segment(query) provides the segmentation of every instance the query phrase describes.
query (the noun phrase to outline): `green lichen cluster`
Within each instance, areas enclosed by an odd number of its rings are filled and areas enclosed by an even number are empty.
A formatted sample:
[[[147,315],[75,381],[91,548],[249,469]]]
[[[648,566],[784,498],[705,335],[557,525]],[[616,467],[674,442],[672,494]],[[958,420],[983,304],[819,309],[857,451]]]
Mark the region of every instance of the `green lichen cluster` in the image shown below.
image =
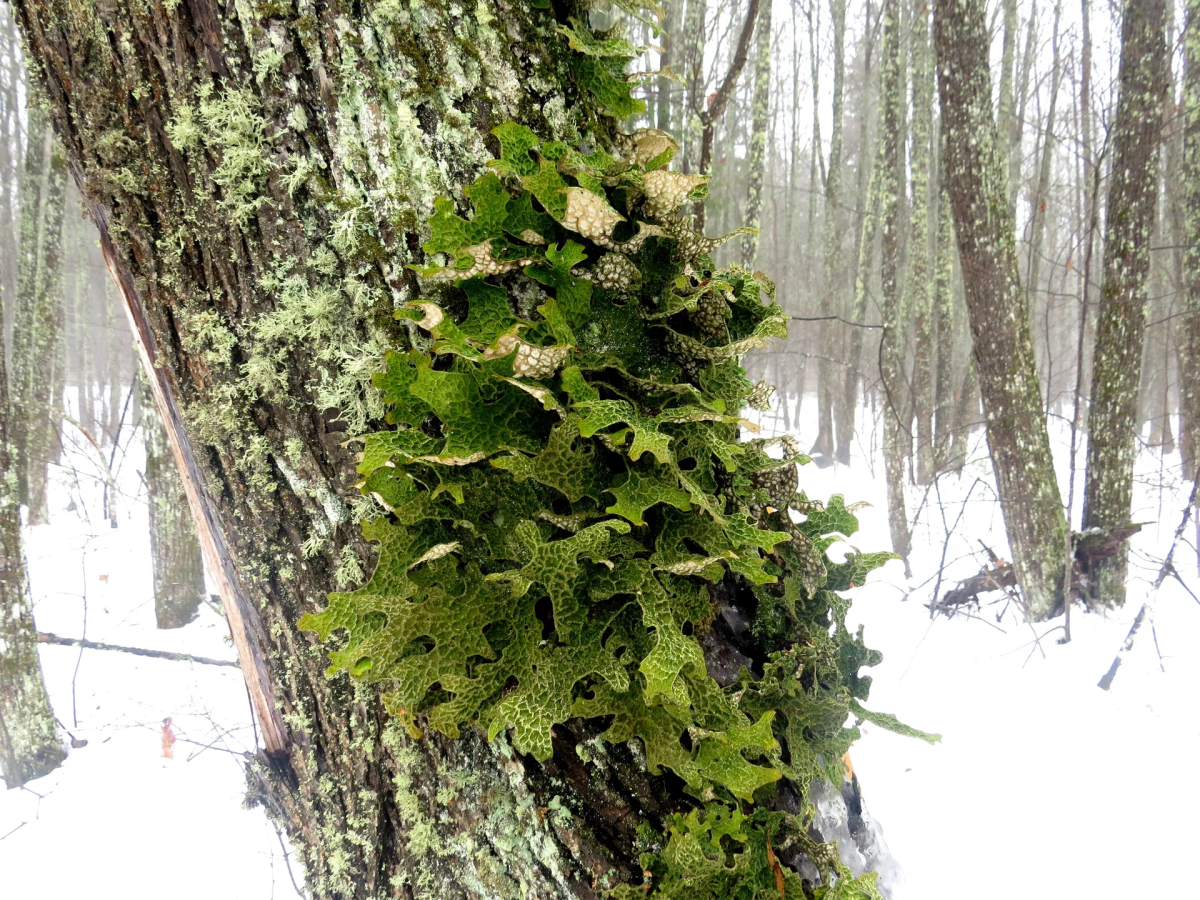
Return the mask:
[[[360,591],[331,594],[329,608],[299,623],[326,639],[343,629],[346,641],[331,654],[331,670],[384,685],[387,709],[417,737],[424,723],[450,736],[476,722],[493,738],[510,728],[515,749],[543,760],[552,754],[552,727],[575,717],[612,717],[605,741],[640,741],[651,774],[670,768],[713,817],[765,799],[784,775],[803,787],[822,774],[840,780],[841,758],[858,731],[844,725],[870,687],[857,671],[881,658],[844,626],[848,602],[837,593],[855,586],[892,554],[850,554],[838,565],[826,556],[828,546],[853,534],[858,523],[839,495],[822,505],[797,492],[796,464],[808,461],[784,438],[782,459],[769,455],[771,440],[740,440],[743,406],[764,403],[769,391],[750,383],[740,365],[741,354],[786,334],[786,320],[764,275],[735,267],[716,270],[710,253],[722,241],[697,234],[681,208],[706,193],[705,179],[669,170],[676,144],[662,132],[644,130],[620,138],[612,152],[541,141],[527,128],[509,122],[495,129],[501,156],[465,192],[474,214],[463,218],[448,198],[438,200],[425,252],[445,262],[420,268],[427,292],[395,313],[415,327],[414,349],[392,352],[374,382],[384,395],[393,429],[366,436],[359,465],[360,487],[390,513],[364,523],[364,534],[379,545],[379,564]],[[743,669],[737,685],[723,690],[708,674],[698,637],[711,624],[715,594],[732,591],[755,609],[756,636],[770,654],[759,678]],[[692,832],[683,820],[672,827],[663,857],[662,896],[684,896],[669,885],[709,876],[671,863]],[[773,820],[751,816],[729,837],[753,851]],[[801,840],[805,830],[796,822],[770,827]],[[836,854],[815,854],[840,876]]]

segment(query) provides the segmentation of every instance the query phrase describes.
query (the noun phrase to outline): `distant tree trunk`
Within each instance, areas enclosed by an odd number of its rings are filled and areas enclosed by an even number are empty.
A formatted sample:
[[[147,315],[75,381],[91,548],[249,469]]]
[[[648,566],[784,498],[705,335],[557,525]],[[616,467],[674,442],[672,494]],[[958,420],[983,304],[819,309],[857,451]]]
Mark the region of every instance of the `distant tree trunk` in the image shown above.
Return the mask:
[[[1038,620],[1051,614],[1061,601],[1066,523],[1053,466],[1024,300],[1017,269],[1014,223],[1008,209],[1004,160],[999,151],[996,126],[992,117],[987,28],[983,0],[938,0],[935,9],[935,40],[942,119],[943,166],[945,185],[952,207],[993,466],[1017,576],[1029,616]]]
[[[917,427],[916,470],[917,484],[930,484],[934,474],[934,439],[933,430],[935,357],[934,284],[936,269],[931,257],[929,201],[929,181],[933,102],[933,71],[930,57],[928,8],[924,0],[916,0],[912,13],[912,144],[912,203],[910,217],[912,228],[909,241],[905,307],[912,319],[915,331],[915,359],[910,400]]]
[[[851,311],[851,325],[848,329],[849,343],[836,425],[837,463],[849,465],[854,438],[863,344],[863,329],[858,326],[865,322],[869,287],[873,266],[875,241],[881,204],[882,176],[879,167],[883,152],[882,127],[870,152],[867,143],[867,118],[864,110],[861,114],[855,237],[853,292]],[[871,6],[867,3],[865,11],[864,45],[863,106],[870,91],[872,51],[874,46],[871,24]]]
[[[1036,317],[1037,298],[1040,280],[1040,269],[1046,223],[1046,205],[1048,201],[1053,161],[1055,119],[1061,76],[1059,45],[1059,27],[1061,12],[1061,0],[1056,3],[1053,29],[1051,87],[1049,103],[1041,149],[1037,183],[1033,195],[1030,222],[1030,239],[1026,286],[1027,306],[1031,316]],[[1048,345],[1045,352],[1050,355],[1051,349]],[[1045,387],[1049,394],[1050,385]]]
[[[701,113],[705,99],[704,94],[706,83],[704,64],[706,30],[707,26],[707,0],[688,0],[684,17],[681,54],[679,60],[686,85],[683,114],[683,171],[690,173],[701,173],[701,150],[704,128]]]
[[[28,145],[21,188],[20,211],[21,220],[17,295],[14,316],[13,374],[14,436],[22,501],[28,506],[30,524],[43,524],[48,516],[46,497],[48,460],[54,456],[62,397],[54,395],[60,351],[60,323],[62,316],[61,268],[62,228],[65,204],[66,158],[39,108],[31,105],[28,115]]]
[[[0,775],[10,789],[47,774],[56,768],[65,757],[44,683],[37,647],[37,635],[27,580],[19,514],[20,500],[10,479],[0,477]],[[0,352],[0,473],[11,474],[14,464],[9,428],[12,417],[4,355]]]
[[[772,0],[762,0],[758,14],[754,87],[751,115],[751,130],[748,165],[749,170],[745,224],[756,229],[761,228],[761,217],[763,202],[763,183],[765,167],[770,105],[772,14]],[[742,263],[748,269],[753,269],[758,254],[759,233],[744,235],[741,249]]]
[[[7,262],[0,270],[0,350],[7,352],[8,323],[10,318],[16,293],[17,245],[13,215],[14,199],[14,187],[18,184],[20,133],[20,113],[18,97],[18,66],[16,60],[20,55],[20,43],[7,6],[0,10],[0,52],[5,60],[0,65],[0,257]]]
[[[969,353],[961,386],[956,396],[953,425],[953,432],[949,455],[950,467],[959,474],[968,460],[971,435],[978,421],[980,403],[978,369],[973,352]]]
[[[1139,401],[1150,256],[1150,240],[1155,225],[1162,109],[1169,85],[1165,0],[1128,0],[1124,9],[1118,104],[1114,123],[1113,162],[1108,199],[1103,282],[1096,339],[1088,423],[1089,436],[1082,522],[1084,529],[1126,524],[1131,514],[1133,475],[1139,427]],[[1096,564],[1090,574],[1089,589],[1092,601],[1117,606],[1124,603],[1128,561],[1127,548]]]
[[[996,122],[997,122],[998,146],[1001,154],[1007,161],[1009,147],[1012,137],[1016,112],[1014,90],[1014,69],[1017,40],[1019,29],[1018,0],[1002,0],[1003,22],[1003,33]]]
[[[907,573],[911,541],[907,520],[904,489],[906,454],[903,441],[910,443],[908,401],[903,368],[906,329],[902,314],[901,237],[905,163],[905,149],[901,118],[906,99],[903,89],[905,61],[902,53],[900,0],[885,0],[882,62],[881,129],[883,153],[877,167],[881,173],[882,225],[881,289],[883,301],[883,343],[881,353],[881,376],[885,393],[884,416],[884,453],[888,500],[888,514],[893,551],[904,559]]]
[[[942,190],[939,198],[934,295],[937,353],[934,413],[935,466],[939,468],[945,464],[948,458],[954,425],[953,359],[957,333],[955,327],[954,256],[957,252],[953,228],[953,216],[948,195]]]
[[[185,626],[196,618],[205,590],[202,550],[191,517],[185,492],[173,459],[161,417],[156,410],[148,385],[143,384],[139,389],[142,394],[142,425],[145,449],[145,479],[148,497],[150,542],[156,624],[159,629],[173,629]]]
[[[701,174],[711,175],[711,170],[716,124],[725,113],[727,105],[747,60],[749,52],[749,47],[761,6],[761,0],[750,0],[736,46],[733,49],[728,69],[723,80],[714,93],[708,98],[704,109],[698,116],[701,136],[698,170]],[[700,233],[704,231],[706,220],[706,205],[699,201],[695,206],[695,227]]]
[[[656,40],[662,49],[660,64],[663,69],[674,69],[678,67],[679,52],[679,31],[683,18],[684,0],[672,0],[665,5],[666,15],[663,24],[663,31]],[[673,132],[677,129],[675,110],[678,104],[671,95],[680,87],[667,76],[659,76],[656,80],[656,127],[664,131]]]
[[[1184,478],[1195,478],[1200,457],[1200,0],[1187,0],[1187,24],[1184,30],[1185,62],[1183,101],[1184,144],[1182,158],[1183,221],[1186,238],[1183,265],[1185,287],[1179,345],[1181,427],[1187,431],[1181,436],[1185,459]]]
[[[824,256],[820,315],[824,318],[819,327],[820,357],[818,363],[818,434],[810,451],[820,465],[833,464],[835,456],[834,407],[836,377],[831,355],[833,345],[834,323],[829,319],[838,307],[835,299],[840,287],[838,276],[842,235],[840,214],[843,144],[844,78],[844,53],[846,18],[846,0],[829,0],[833,32],[833,84],[831,136],[825,183]]]
[[[1030,10],[1030,18],[1027,25],[1026,42],[1022,62],[1016,80],[1018,84],[1012,106],[1013,114],[1009,120],[1009,132],[1004,146],[1008,154],[1007,177],[1007,192],[1010,216],[1015,220],[1017,200],[1021,182],[1022,140],[1026,111],[1029,95],[1029,81],[1033,66],[1036,47],[1037,20],[1038,4],[1033,3]]]

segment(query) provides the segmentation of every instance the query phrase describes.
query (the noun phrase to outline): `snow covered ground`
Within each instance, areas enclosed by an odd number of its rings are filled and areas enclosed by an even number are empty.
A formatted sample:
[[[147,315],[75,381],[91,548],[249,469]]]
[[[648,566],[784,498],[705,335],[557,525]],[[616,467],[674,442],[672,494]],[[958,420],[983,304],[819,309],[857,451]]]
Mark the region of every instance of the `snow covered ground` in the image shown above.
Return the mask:
[[[945,559],[941,590],[979,569],[984,557],[979,540],[1006,556],[1002,525],[981,443],[962,477],[943,476],[934,490],[910,488],[911,514],[916,520],[911,583],[893,561],[855,594],[852,620],[865,626],[868,644],[884,652],[868,705],[945,736],[933,747],[867,726],[851,754],[866,798],[905,874],[903,899],[1049,897],[1195,896],[1181,865],[1194,849],[1200,782],[1194,763],[1200,756],[1200,606],[1173,580],[1163,585],[1154,610],[1108,694],[1096,688],[1146,594],[1172,537],[1190,486],[1178,479],[1178,458],[1144,454],[1134,519],[1153,523],[1134,539],[1134,578],[1126,608],[1106,616],[1075,611],[1071,644],[1058,645],[1060,620],[1031,627],[1000,603],[969,617],[930,620],[926,607]],[[76,737],[89,740],[58,771],[22,790],[0,791],[0,867],[3,897],[158,896],[260,900],[295,897],[281,841],[260,810],[243,810],[242,755],[255,742],[239,670],[42,645],[41,655],[57,717]],[[85,633],[94,640],[232,659],[223,619],[204,606],[197,621],[178,631],[155,630],[140,448],[135,438],[118,476],[118,529],[102,521],[97,469],[82,449],[70,457],[80,474],[57,472],[50,525],[29,530],[27,547],[39,629],[73,637]],[[838,492],[874,504],[859,513],[862,529],[852,542],[863,550],[888,547],[882,468],[865,427],[864,447],[849,468],[801,470],[801,486],[816,498]],[[1198,594],[1195,530],[1189,525],[1176,565]],[[162,724],[169,715],[177,737],[173,760],[162,757]],[[813,398],[806,399],[801,442],[812,442]]]

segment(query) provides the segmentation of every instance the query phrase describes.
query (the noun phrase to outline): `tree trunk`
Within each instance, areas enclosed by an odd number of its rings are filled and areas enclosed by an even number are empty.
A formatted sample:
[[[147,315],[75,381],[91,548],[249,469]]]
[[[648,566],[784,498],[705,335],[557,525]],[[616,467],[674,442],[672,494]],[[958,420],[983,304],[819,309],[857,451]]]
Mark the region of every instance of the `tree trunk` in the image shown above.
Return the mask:
[[[679,67],[678,31],[683,19],[682,12],[685,0],[676,0],[666,4],[666,15],[663,25],[663,32],[658,36],[657,41],[661,47],[660,65],[663,70],[672,70]],[[675,110],[681,104],[671,95],[680,88],[671,78],[661,75],[656,80],[656,127],[661,130],[676,133],[678,115]]]
[[[756,47],[754,89],[751,114],[752,118],[748,165],[749,169],[745,225],[760,230],[763,201],[763,189],[768,131],[771,72],[772,0],[762,0],[758,14]],[[753,269],[758,252],[760,234],[754,233],[743,236],[741,251],[743,267]]]
[[[1187,25],[1184,30],[1185,60],[1183,99],[1184,146],[1182,155],[1183,221],[1186,238],[1183,265],[1185,288],[1183,296],[1183,316],[1179,338],[1179,351],[1181,430],[1186,429],[1181,439],[1185,460],[1184,478],[1195,478],[1200,458],[1200,0],[1187,0]]]
[[[1029,314],[1036,322],[1037,298],[1039,289],[1041,261],[1046,224],[1046,208],[1049,196],[1055,140],[1054,134],[1057,99],[1061,76],[1059,48],[1059,28],[1061,12],[1061,0],[1055,4],[1052,44],[1052,65],[1050,99],[1042,141],[1037,183],[1034,191],[1031,207],[1029,252],[1027,274],[1025,285]],[[1047,360],[1051,355],[1051,347],[1047,345],[1045,349]],[[1047,396],[1051,390],[1048,382],[1046,388]]]
[[[818,394],[818,433],[810,452],[819,464],[828,465],[834,461],[835,449],[834,414],[835,378],[833,351],[834,322],[830,319],[837,309],[838,275],[842,237],[840,215],[843,142],[844,79],[844,52],[846,17],[846,0],[829,0],[833,32],[833,86],[831,135],[824,194],[825,198],[823,278],[820,313],[823,318],[819,327]]]
[[[872,151],[868,156],[865,99],[860,106],[862,120],[859,133],[857,209],[855,234],[856,244],[854,256],[854,290],[851,312],[851,324],[848,330],[849,345],[836,425],[837,463],[849,465],[854,437],[863,343],[863,328],[857,327],[865,322],[870,281],[873,267],[874,247],[881,201],[882,184],[879,163],[882,157],[882,128]],[[871,65],[874,33],[871,27],[870,3],[865,9],[863,97],[870,95]]]
[[[17,471],[22,501],[28,506],[29,524],[43,524],[48,518],[46,494],[48,462],[54,454],[62,397],[54,395],[57,366],[61,364],[60,323],[62,316],[61,268],[62,228],[65,204],[66,159],[41,109],[31,105],[28,116],[28,145],[20,193],[20,215],[21,219],[17,294],[13,322],[13,439],[17,457]]]
[[[164,425],[154,406],[153,397],[147,384],[138,388],[143,397],[142,425],[145,450],[145,481],[148,495],[150,540],[156,625],[161,629],[182,628],[196,618],[205,590],[202,550],[187,505],[187,497],[175,466]]]
[[[0,50],[5,60],[0,66],[0,258],[9,262],[0,269],[0,348],[7,353],[8,323],[11,317],[17,284],[16,276],[17,244],[13,214],[14,188],[18,182],[19,162],[20,126],[17,75],[19,71],[13,60],[20,57],[20,43],[8,9],[4,7],[0,12]]]
[[[1132,0],[1126,3],[1123,21],[1118,103],[1114,125],[1113,166],[1109,190],[1103,281],[1096,338],[1088,426],[1089,435],[1082,524],[1084,529],[1127,524],[1131,514],[1133,475],[1139,427],[1139,400],[1150,256],[1150,239],[1155,226],[1162,109],[1169,85],[1168,60],[1165,38],[1167,14],[1165,0]],[[1089,590],[1093,601],[1116,606],[1124,604],[1128,559],[1127,547],[1097,564],[1089,574]]]
[[[934,474],[934,437],[933,432],[935,348],[934,296],[936,267],[933,262],[930,238],[929,191],[930,153],[933,104],[933,72],[930,58],[928,8],[924,0],[917,0],[913,10],[912,86],[913,124],[911,233],[909,244],[905,307],[913,321],[915,332],[915,359],[910,400],[917,427],[916,482],[921,485],[930,484]]]
[[[700,114],[705,101],[706,75],[704,67],[705,41],[707,23],[707,0],[687,0],[683,26],[683,40],[679,62],[686,85],[682,120],[683,140],[682,167],[686,173],[701,173],[701,147],[705,128]]]
[[[885,393],[884,416],[884,453],[888,500],[888,515],[893,551],[904,559],[907,573],[911,541],[907,520],[904,490],[906,453],[903,441],[910,443],[907,389],[904,378],[905,325],[902,313],[901,257],[902,195],[904,191],[905,148],[900,119],[905,101],[899,0],[885,0],[882,61],[881,118],[882,155],[878,165],[881,177],[882,225],[881,289],[883,300],[883,331],[881,355],[881,377]]]
[[[1010,217],[1015,221],[1017,200],[1021,184],[1022,139],[1027,105],[1029,97],[1029,82],[1033,67],[1036,42],[1038,5],[1034,3],[1031,7],[1026,34],[1026,42],[1023,57],[1016,80],[1019,84],[1017,94],[1010,107],[1013,113],[1009,119],[1009,129],[1006,142],[1002,144],[1007,153],[1007,192]]]
[[[954,235],[952,212],[948,195],[942,189],[938,204],[934,299],[937,352],[934,413],[935,466],[940,469],[947,462],[954,426],[953,417],[954,409],[953,369],[954,351],[957,335],[955,325],[954,255],[957,251]]]
[[[935,39],[942,118],[943,167],[946,189],[951,200],[991,453],[1017,577],[1029,615],[1036,620],[1048,616],[1061,601],[1066,523],[1052,462],[1024,300],[1017,269],[1014,224],[1008,210],[1004,159],[998,150],[997,131],[992,115],[986,22],[982,0],[940,0],[935,7]]]
[[[678,783],[646,775],[645,762],[620,743],[589,753],[596,730],[577,723],[555,729],[553,756],[543,765],[516,753],[502,735],[490,744],[473,728],[454,740],[431,733],[417,741],[387,717],[374,689],[326,674],[328,650],[295,623],[321,607],[329,590],[361,581],[367,547],[356,525],[370,502],[353,488],[355,459],[343,443],[382,421],[383,404],[370,382],[386,349],[403,345],[409,331],[391,313],[420,293],[415,276],[405,265],[424,261],[418,248],[435,199],[472,180],[499,149],[489,131],[514,118],[548,139],[612,141],[612,128],[576,82],[578,61],[556,27],[583,7],[559,3],[556,13],[504,0],[482,0],[465,13],[460,6],[383,4],[366,13],[299,0],[298,9],[192,0],[152,9],[124,0],[83,8],[66,0],[22,0],[14,5],[61,133],[133,326],[144,366],[171,440],[211,573],[219,583],[266,748],[248,766],[252,802],[264,804],[300,852],[310,895],[321,898],[597,898],[614,882],[642,883],[638,824],[690,806]]]
[[[20,501],[11,479],[0,479],[0,775],[10,790],[54,771],[66,755],[58,736],[54,716],[44,683],[37,647],[37,634],[28,587],[19,514]],[[4,353],[0,353],[0,471],[6,475],[13,471],[9,425],[11,417]]]

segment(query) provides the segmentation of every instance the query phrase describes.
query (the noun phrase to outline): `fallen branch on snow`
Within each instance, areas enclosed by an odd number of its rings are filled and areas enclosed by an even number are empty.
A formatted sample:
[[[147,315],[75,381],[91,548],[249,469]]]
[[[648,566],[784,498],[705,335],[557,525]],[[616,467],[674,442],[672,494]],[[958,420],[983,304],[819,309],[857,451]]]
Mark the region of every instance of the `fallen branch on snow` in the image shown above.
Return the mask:
[[[118,651],[140,656],[177,661],[186,661],[200,664],[241,668],[237,661],[215,659],[184,653],[123,646],[88,640],[68,638],[45,632],[38,632],[38,642],[64,646],[80,647],[85,649]]]

